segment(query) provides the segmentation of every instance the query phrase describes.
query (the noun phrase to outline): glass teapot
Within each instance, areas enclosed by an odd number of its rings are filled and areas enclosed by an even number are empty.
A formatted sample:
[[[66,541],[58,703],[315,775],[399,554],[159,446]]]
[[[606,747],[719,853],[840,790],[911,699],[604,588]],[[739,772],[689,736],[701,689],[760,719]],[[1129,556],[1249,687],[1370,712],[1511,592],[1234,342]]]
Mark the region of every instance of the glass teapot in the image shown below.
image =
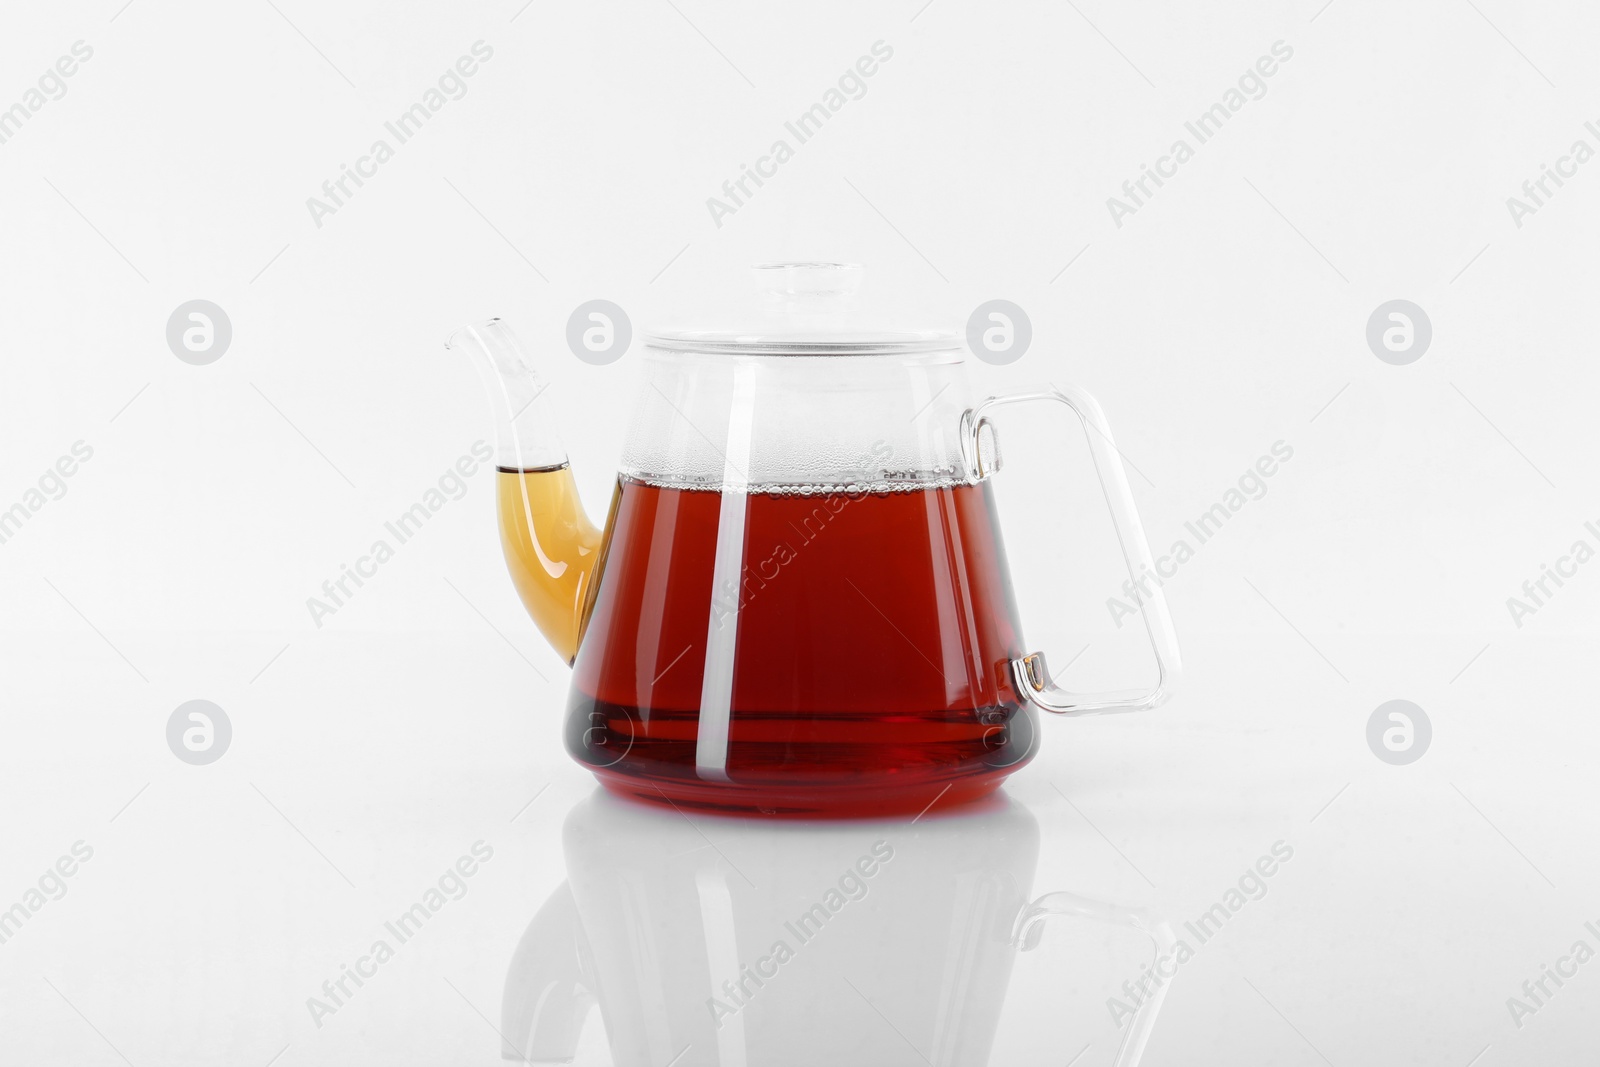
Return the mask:
[[[499,525],[505,556],[519,595],[541,632],[574,668],[564,733],[568,752],[612,791],[702,809],[793,815],[880,815],[986,796],[1036,754],[1038,711],[1075,714],[1151,708],[1168,697],[1180,671],[1176,640],[1160,588],[1144,598],[1141,614],[1156,657],[1157,681],[1147,690],[1079,695],[1056,686],[1042,654],[1025,649],[990,483],[1001,462],[994,420],[1002,407],[1032,401],[1059,403],[1081,420],[1130,575],[1148,573],[1151,557],[1109,430],[1095,400],[1077,389],[1046,388],[976,401],[969,390],[961,335],[935,329],[888,330],[853,311],[860,268],[836,264],[781,264],[755,268],[766,294],[753,320],[718,329],[659,330],[646,336],[637,399],[606,524],[598,529],[585,517],[542,383],[509,327],[499,320],[463,328],[448,343],[486,369],[496,412]]]

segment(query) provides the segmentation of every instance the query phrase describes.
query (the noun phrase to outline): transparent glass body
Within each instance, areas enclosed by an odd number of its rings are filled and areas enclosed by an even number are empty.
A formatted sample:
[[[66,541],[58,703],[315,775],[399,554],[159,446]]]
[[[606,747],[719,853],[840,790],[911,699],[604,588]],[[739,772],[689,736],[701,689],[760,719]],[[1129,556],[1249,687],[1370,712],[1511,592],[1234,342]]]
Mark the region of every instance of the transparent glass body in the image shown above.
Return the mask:
[[[1149,707],[1164,697],[1177,668],[1163,602],[1145,610],[1162,677],[1153,691],[1082,696],[1056,689],[1039,654],[1025,651],[990,482],[1000,459],[987,409],[1023,399],[1062,400],[1095,429],[1104,427],[1093,401],[1053,391],[975,402],[958,342],[947,334],[839,327],[839,271],[806,265],[782,268],[762,320],[741,329],[656,334],[639,359],[637,397],[608,518],[598,529],[584,517],[536,375],[503,323],[460,330],[450,345],[479,357],[497,400],[501,536],[513,580],[533,619],[574,670],[564,733],[567,750],[613,790],[686,807],[806,815],[912,811],[984,796],[1033,757],[1039,742],[1037,713]],[[1130,568],[1148,556],[1118,464],[1096,451]]]

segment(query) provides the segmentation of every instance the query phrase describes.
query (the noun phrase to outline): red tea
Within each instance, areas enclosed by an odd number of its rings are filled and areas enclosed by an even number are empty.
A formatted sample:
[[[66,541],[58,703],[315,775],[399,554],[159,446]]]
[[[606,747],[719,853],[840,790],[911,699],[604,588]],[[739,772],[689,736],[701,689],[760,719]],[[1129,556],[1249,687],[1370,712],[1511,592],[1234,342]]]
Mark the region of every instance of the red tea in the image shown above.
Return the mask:
[[[1024,653],[988,482],[910,487],[863,493],[754,490],[725,504],[721,490],[664,487],[625,477],[619,481],[575,669],[566,733],[567,749],[614,790],[689,807],[788,814],[881,814],[947,804],[989,793],[1036,750],[1036,715],[1012,686],[1009,661]],[[728,529],[718,589],[719,527]]]

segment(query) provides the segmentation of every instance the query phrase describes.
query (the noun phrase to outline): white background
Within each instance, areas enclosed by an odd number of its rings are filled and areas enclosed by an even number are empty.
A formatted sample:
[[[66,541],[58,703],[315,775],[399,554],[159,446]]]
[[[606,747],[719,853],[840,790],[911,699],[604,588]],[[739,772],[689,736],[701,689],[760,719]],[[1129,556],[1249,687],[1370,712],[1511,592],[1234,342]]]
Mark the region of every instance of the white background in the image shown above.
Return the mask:
[[[115,1],[9,7],[0,26],[0,108],[14,103],[79,39],[95,54],[0,150],[0,508],[11,506],[80,439],[95,455],[0,551],[1,907],[80,838],[96,849],[70,888],[0,949],[3,1063],[495,1063],[494,1015],[512,946],[562,873],[560,823],[592,785],[559,749],[565,671],[518,606],[493,539],[489,476],[481,474],[321,629],[304,603],[490,430],[478,381],[441,348],[449,329],[492,314],[508,316],[539,354],[590,511],[604,509],[638,353],[602,368],[572,358],[561,331],[578,302],[614,299],[640,326],[744,284],[748,263],[817,257],[866,263],[875,286],[957,328],[980,301],[1002,296],[1029,310],[1034,347],[1011,367],[973,366],[980,393],[1066,380],[1095,392],[1111,418],[1152,543],[1162,549],[1279,439],[1296,455],[1167,588],[1189,671],[1180,697],[1146,718],[1047,723],[1043,755],[1007,787],[1043,828],[1037,889],[1088,887],[1180,920],[1206,908],[1276,839],[1294,842],[1297,860],[1172,989],[1145,1063],[1566,1063],[1599,1047],[1600,963],[1587,967],[1519,1030],[1505,1003],[1600,918],[1592,679],[1600,564],[1590,564],[1518,628],[1505,602],[1598,522],[1591,317],[1600,163],[1590,163],[1518,228],[1505,203],[1600,119],[1599,12],[1571,2],[1001,3],[721,5],[700,1],[492,4]],[[1007,510],[1006,537],[1031,639],[1091,683],[1114,681],[1128,660],[1102,604],[1117,582],[1082,471],[1064,477],[1060,515]],[[304,999],[477,838],[493,841],[497,858],[414,954],[318,1030]],[[704,204],[881,39],[895,56],[743,209],[717,227]],[[315,226],[305,204],[480,39],[494,58],[336,214]],[[1105,204],[1280,39],[1294,55],[1147,205],[1117,227]],[[224,760],[194,769],[166,749],[166,718],[193,697],[217,701],[235,725]],[[232,347],[209,367],[180,363],[164,340],[171,310],[195,297],[221,304],[233,323]],[[1421,762],[1391,768],[1366,748],[1367,716],[1394,697],[1422,705],[1435,733]],[[1411,366],[1381,363],[1364,341],[1372,309],[1401,297],[1427,310],[1433,345]],[[1053,1030],[1049,991],[1016,979],[1008,1023],[1063,1064],[1087,1041]],[[595,1030],[584,1062],[609,1063]]]

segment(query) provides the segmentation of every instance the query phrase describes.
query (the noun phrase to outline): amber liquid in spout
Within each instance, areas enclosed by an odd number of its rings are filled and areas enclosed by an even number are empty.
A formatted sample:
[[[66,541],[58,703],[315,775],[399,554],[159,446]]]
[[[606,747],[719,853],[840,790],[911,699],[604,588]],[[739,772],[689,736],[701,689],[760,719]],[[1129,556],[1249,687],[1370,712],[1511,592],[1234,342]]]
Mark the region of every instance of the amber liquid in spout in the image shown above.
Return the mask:
[[[523,470],[497,467],[498,508],[502,546],[516,588],[533,621],[562,658],[571,664],[582,637],[602,560],[603,534],[590,523],[582,508],[569,465]]]

